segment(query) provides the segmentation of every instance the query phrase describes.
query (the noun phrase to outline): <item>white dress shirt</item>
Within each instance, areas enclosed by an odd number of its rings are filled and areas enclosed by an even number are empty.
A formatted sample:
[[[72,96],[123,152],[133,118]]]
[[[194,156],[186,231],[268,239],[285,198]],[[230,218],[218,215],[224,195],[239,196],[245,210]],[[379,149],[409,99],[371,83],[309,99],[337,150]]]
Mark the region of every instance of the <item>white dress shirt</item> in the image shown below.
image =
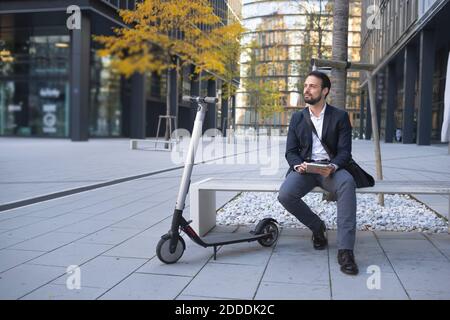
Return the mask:
[[[311,159],[315,161],[322,160],[331,160],[319,139],[322,139],[322,132],[324,116],[327,105],[325,104],[318,118],[313,114],[310,108],[309,109],[310,117],[313,124],[316,130],[317,134],[312,133],[312,143],[313,141]]]
[[[312,143],[313,141],[311,159],[315,161],[322,160],[331,160],[328,154],[324,148],[320,140],[322,139],[322,133],[324,117],[327,104],[325,104],[319,116],[320,117],[316,117],[308,107],[310,115],[311,120],[316,130],[318,136],[312,132]],[[338,165],[332,164],[337,171]],[[295,171],[299,165],[293,166]]]

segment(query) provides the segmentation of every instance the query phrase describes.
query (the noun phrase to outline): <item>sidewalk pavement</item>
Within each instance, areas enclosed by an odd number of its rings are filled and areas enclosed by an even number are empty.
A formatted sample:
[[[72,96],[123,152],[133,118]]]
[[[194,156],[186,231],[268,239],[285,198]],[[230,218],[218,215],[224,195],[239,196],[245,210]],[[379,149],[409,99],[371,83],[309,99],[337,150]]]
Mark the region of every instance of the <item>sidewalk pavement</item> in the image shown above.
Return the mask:
[[[265,248],[256,243],[238,244],[220,247],[216,261],[212,259],[212,249],[204,249],[187,240],[187,248],[179,262],[173,265],[163,265],[156,256],[155,249],[161,235],[169,229],[182,169],[176,169],[146,177],[0,212],[0,299],[450,299],[450,235],[444,234],[377,232],[358,232],[355,254],[361,273],[355,277],[346,276],[338,270],[335,231],[328,231],[330,247],[323,251],[313,251],[309,230],[283,229],[278,242],[273,248]],[[4,203],[88,184],[176,167],[166,152],[129,151],[128,140],[92,140],[83,144],[60,140],[11,139],[1,138],[0,143],[0,200]],[[450,181],[450,162],[446,147],[436,146],[419,147],[414,145],[381,144],[385,179]],[[192,182],[211,177],[260,178],[260,165],[236,163],[232,165],[220,164],[199,164],[194,167]],[[373,148],[370,141],[355,141],[353,147],[354,158],[370,172],[374,173]],[[425,199],[428,205],[444,215],[448,215],[448,198],[436,196]],[[79,265],[81,289],[69,290],[67,284],[73,278],[65,272],[70,265]],[[282,178],[287,168],[283,157],[284,141],[277,151],[281,166],[275,176]],[[248,232],[249,226],[223,227],[217,226],[212,232]],[[218,193],[217,208],[229,201],[236,193]],[[368,270],[377,265],[380,271],[379,282]],[[186,203],[185,216],[189,216],[189,202]]]

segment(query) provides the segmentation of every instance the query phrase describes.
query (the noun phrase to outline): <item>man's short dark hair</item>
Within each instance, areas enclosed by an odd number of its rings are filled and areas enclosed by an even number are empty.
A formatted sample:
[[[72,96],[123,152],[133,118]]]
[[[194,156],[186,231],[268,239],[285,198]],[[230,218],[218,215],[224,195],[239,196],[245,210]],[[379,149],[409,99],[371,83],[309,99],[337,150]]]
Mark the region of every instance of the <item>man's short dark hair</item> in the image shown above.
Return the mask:
[[[327,88],[330,90],[331,90],[331,83],[330,79],[325,73],[318,71],[311,71],[308,75],[307,77],[312,76],[316,77],[322,80],[322,84],[321,85],[322,89]]]

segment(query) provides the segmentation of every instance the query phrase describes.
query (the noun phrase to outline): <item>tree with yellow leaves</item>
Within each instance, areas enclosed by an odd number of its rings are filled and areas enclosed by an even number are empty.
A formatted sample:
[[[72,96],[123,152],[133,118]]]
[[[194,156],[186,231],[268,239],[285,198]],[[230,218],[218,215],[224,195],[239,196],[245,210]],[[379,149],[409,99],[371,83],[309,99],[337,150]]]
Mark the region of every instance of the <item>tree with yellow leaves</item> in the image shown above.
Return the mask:
[[[115,28],[113,36],[95,36],[94,39],[102,44],[103,48],[98,51],[99,56],[110,56],[112,60],[112,67],[122,74],[128,77],[135,73],[155,72],[161,74],[175,68],[179,69],[185,65],[191,64],[195,65],[195,72],[199,74],[204,70],[221,75],[227,71],[221,49],[232,41],[237,39],[242,31],[242,27],[239,23],[224,25],[221,20],[215,13],[208,0],[145,0],[138,4],[135,10],[120,10],[119,15],[130,28]],[[170,116],[170,85],[168,80],[167,93],[167,111],[166,115]],[[169,139],[168,125],[166,125],[166,139]]]
[[[240,76],[240,66],[238,62],[239,61],[242,49],[239,37],[235,39],[229,38],[222,47],[221,52],[221,59],[224,65],[224,71],[220,74],[224,81],[222,88],[222,98],[227,100],[228,106],[228,111],[226,115],[227,120],[222,130],[226,130],[227,136],[227,141],[230,142],[234,131],[234,120],[232,116],[233,104],[232,98],[235,94],[237,90],[237,86],[233,84]],[[239,36],[244,30],[242,27],[238,32]]]

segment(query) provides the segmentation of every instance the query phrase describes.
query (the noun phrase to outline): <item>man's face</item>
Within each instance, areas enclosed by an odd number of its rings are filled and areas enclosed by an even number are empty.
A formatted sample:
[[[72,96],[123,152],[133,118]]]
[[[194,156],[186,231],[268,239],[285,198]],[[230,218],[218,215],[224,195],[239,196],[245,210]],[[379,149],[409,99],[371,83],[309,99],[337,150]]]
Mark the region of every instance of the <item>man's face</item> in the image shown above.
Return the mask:
[[[314,76],[310,76],[305,79],[303,94],[305,103],[312,105],[314,105],[318,103],[323,98],[328,94],[329,89],[327,88],[322,89],[322,81],[321,79]]]

